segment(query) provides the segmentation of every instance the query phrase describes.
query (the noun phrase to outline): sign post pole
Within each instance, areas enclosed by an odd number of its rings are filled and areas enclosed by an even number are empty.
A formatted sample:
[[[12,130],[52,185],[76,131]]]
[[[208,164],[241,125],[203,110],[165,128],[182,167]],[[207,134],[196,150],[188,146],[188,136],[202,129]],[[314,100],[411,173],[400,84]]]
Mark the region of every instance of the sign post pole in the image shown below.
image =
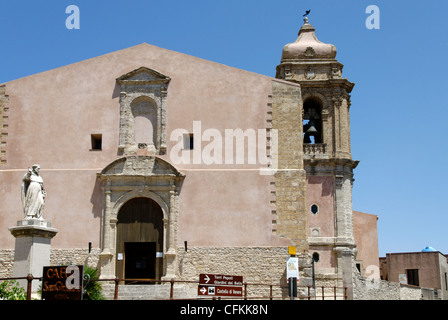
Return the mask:
[[[294,301],[294,297],[297,297],[297,283],[299,276],[298,262],[298,258],[296,256],[296,248],[290,246],[288,250],[290,255],[287,260],[286,266],[287,272],[287,278],[289,282],[289,291],[290,299]]]
[[[289,278],[290,300],[294,300],[294,296],[295,298],[297,295],[297,278],[293,277],[291,278]]]

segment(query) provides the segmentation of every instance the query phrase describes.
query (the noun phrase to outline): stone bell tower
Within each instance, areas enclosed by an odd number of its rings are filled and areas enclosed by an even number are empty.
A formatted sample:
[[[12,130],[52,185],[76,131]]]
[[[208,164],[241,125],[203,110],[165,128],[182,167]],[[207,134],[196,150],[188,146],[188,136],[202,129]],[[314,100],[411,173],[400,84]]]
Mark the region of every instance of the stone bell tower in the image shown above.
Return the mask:
[[[320,219],[321,225],[316,225],[309,232],[308,240],[311,253],[316,252],[321,258],[321,265],[326,265],[325,272],[327,276],[337,280],[351,291],[352,265],[356,253],[353,230],[352,199],[353,172],[359,161],[352,161],[350,141],[350,93],[355,85],[342,77],[343,65],[336,60],[336,49],[334,45],[320,42],[315,35],[315,30],[306,17],[295,42],[286,45],[283,49],[281,63],[277,67],[276,78],[282,79],[300,84],[302,92],[303,108],[303,125],[304,166],[306,171],[308,187],[316,189],[323,185],[322,192],[315,192],[314,198],[307,200],[310,226],[313,219]],[[321,196],[327,194],[326,200]]]

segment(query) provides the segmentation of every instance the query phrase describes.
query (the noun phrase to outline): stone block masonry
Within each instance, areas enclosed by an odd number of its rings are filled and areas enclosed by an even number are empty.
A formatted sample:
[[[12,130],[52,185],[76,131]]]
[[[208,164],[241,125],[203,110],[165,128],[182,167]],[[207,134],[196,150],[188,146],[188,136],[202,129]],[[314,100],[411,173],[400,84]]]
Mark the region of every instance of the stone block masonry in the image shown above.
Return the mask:
[[[98,266],[99,254],[99,249],[93,247],[89,254],[88,249],[72,248],[70,249],[51,249],[50,256],[50,265],[88,265],[92,267],[97,268]],[[0,252],[0,277],[13,277],[14,255],[14,249],[2,249]]]
[[[12,277],[14,264],[14,249],[4,249],[0,250],[0,277]]]
[[[0,166],[6,164],[6,139],[8,135],[8,120],[9,108],[7,104],[9,100],[8,96],[5,91],[6,89],[5,85],[0,86]]]
[[[277,236],[291,239],[292,243],[296,248],[298,252],[308,252],[307,231],[307,213],[305,207],[306,175],[303,165],[303,154],[302,103],[300,87],[299,85],[288,83],[280,80],[272,81],[272,129],[278,130],[278,167],[275,177],[275,209],[277,217],[276,222],[276,232]]]
[[[287,289],[279,286],[287,286],[286,271],[286,260],[289,255],[287,247],[189,247],[187,252],[182,246],[178,248],[179,254],[179,280],[195,281],[199,281],[199,274],[219,274],[243,276],[243,281],[252,284],[257,283],[266,284],[265,286],[253,285],[247,285],[248,297],[269,297],[269,285],[273,284],[273,296],[289,299]],[[304,255],[299,255],[299,286],[305,286],[313,284],[310,280],[311,271],[307,267],[311,262],[306,254]],[[307,290],[300,288],[298,298],[304,298],[307,294]],[[197,283],[191,285],[194,290],[194,286],[197,293]]]
[[[179,247],[179,267],[177,280],[196,281],[192,283],[179,283],[175,285],[182,287],[182,298],[196,298],[199,278],[200,273],[236,275],[243,276],[243,281],[249,283],[256,283],[267,284],[263,286],[247,285],[248,297],[270,297],[269,284],[273,285],[273,296],[289,299],[287,289],[279,286],[287,286],[286,277],[286,260],[288,256],[288,247],[189,247],[187,252],[183,247]],[[99,254],[99,249],[95,248],[89,253],[87,249],[51,249],[50,265],[87,265],[98,268]],[[14,250],[0,250],[0,277],[12,277],[14,254]],[[307,267],[310,263],[308,255],[299,255],[300,272],[299,286],[311,285],[311,269]],[[307,292],[306,288],[299,288],[299,298],[306,299]],[[168,298],[168,293],[158,298]],[[126,289],[120,287],[120,291]],[[129,295],[129,299],[135,299]],[[110,298],[114,297],[112,292]]]

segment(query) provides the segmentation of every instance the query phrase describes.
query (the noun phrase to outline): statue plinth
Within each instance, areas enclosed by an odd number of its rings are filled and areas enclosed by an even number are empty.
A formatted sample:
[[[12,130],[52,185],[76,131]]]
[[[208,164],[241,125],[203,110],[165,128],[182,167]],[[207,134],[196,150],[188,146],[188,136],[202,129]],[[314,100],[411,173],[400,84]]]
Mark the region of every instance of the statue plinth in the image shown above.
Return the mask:
[[[14,237],[24,237],[22,236],[28,237],[32,236],[33,237],[41,237],[50,239],[54,237],[58,231],[57,229],[51,227],[51,223],[45,220],[41,219],[25,219],[17,221],[17,226],[8,228],[9,230]]]
[[[25,277],[29,274],[31,274],[35,277],[42,277],[43,267],[50,265],[50,257],[51,239],[57,234],[58,230],[51,227],[51,223],[42,219],[26,219],[17,221],[17,225],[8,229],[15,238],[15,249],[14,262],[13,277]],[[37,292],[39,281],[32,281],[32,292]],[[26,289],[27,280],[19,280],[20,285]]]

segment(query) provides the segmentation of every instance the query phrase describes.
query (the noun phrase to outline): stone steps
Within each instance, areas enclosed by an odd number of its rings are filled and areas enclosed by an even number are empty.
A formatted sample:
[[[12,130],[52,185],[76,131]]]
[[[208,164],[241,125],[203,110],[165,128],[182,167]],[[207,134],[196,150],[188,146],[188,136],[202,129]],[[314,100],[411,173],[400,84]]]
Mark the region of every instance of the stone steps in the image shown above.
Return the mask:
[[[120,285],[118,291],[118,300],[165,300],[170,299],[170,283],[165,284],[147,285]],[[191,299],[197,298],[197,288],[195,289],[187,285],[176,285],[175,283],[173,293],[173,299]],[[103,293],[108,300],[113,300],[114,296],[115,284],[103,284]]]

